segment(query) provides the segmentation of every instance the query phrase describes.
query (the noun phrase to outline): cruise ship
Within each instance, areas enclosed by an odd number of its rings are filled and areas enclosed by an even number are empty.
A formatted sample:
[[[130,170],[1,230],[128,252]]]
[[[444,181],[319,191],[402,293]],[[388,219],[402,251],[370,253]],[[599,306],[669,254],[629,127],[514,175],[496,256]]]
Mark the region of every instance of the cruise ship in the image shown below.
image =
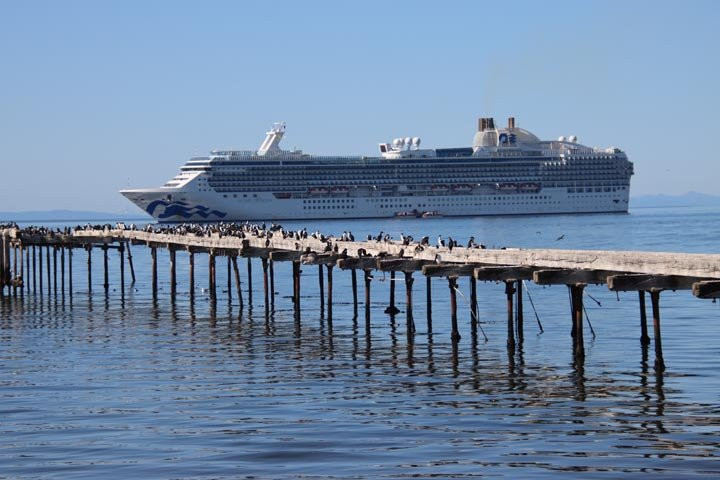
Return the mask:
[[[517,126],[512,116],[505,127],[497,127],[493,118],[481,118],[471,146],[455,148],[421,148],[419,137],[405,137],[379,144],[378,156],[311,155],[298,150],[284,150],[279,147],[287,126],[283,123],[274,124],[257,151],[211,151],[208,156],[190,158],[180,169],[180,173],[159,188],[121,190],[121,194],[160,222],[272,220],[290,219],[369,218],[404,216],[447,216],[627,212],[633,165],[619,148],[595,148],[582,145],[575,136],[562,136],[555,140],[541,140],[529,131]]]

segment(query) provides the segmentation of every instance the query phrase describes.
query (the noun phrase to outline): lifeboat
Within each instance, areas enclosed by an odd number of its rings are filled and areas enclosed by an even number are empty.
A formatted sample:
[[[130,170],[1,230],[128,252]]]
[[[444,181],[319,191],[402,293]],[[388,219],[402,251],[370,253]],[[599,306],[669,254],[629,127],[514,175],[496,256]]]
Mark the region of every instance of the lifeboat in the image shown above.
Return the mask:
[[[427,211],[422,214],[422,218],[426,218],[441,217],[442,215],[437,211]]]
[[[274,193],[274,196],[279,199],[287,199],[291,198],[291,193],[289,192],[277,192],[279,193]]]
[[[432,191],[446,191],[448,190],[448,186],[443,184],[435,184],[437,185],[433,185],[431,188]]]
[[[459,185],[455,185],[452,187],[454,191],[463,192],[467,192],[472,190],[472,185],[466,184],[457,184]]]
[[[325,187],[313,187],[309,188],[309,193],[312,194],[324,194],[328,193],[328,189]]]
[[[334,186],[336,187],[332,187],[331,190],[334,193],[347,193],[349,190],[350,189],[346,186]]]
[[[532,192],[536,192],[540,190],[540,185],[536,183],[524,183],[519,186],[520,191]]]
[[[497,190],[499,190],[505,192],[512,192],[516,191],[518,187],[517,184],[513,183],[498,183],[496,186]]]

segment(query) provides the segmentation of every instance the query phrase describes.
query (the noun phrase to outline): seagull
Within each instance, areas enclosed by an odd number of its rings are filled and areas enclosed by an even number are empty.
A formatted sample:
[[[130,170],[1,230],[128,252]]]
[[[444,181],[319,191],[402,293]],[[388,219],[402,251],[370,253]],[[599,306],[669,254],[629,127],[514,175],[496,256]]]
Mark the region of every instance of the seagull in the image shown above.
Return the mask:
[[[560,240],[564,239],[565,235],[566,234],[564,234],[560,235],[557,239],[556,237],[556,241],[560,241]]]

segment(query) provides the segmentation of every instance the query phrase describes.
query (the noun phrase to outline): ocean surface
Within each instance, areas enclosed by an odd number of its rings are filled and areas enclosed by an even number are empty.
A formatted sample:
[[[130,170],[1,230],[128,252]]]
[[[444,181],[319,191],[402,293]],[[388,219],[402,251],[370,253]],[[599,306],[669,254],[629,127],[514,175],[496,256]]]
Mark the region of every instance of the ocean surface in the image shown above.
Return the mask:
[[[461,339],[455,348],[450,338],[448,281],[432,280],[433,320],[431,334],[426,324],[424,279],[415,274],[414,295],[415,335],[408,334],[405,321],[404,279],[398,275],[397,303],[402,312],[393,318],[386,314],[390,276],[377,271],[372,282],[371,325],[365,325],[360,281],[360,318],[354,320],[349,272],[334,269],[334,302],[332,326],[320,309],[317,267],[303,266],[300,321],[293,319],[290,264],[275,264],[275,304],[266,317],[260,261],[253,263],[252,302],[249,306],[246,262],[240,263],[245,309],[241,313],[235,293],[228,302],[225,260],[218,258],[219,299],[214,307],[207,296],[207,256],[197,254],[195,302],[189,301],[187,255],[178,252],[178,298],[170,302],[167,252],[159,251],[160,292],[157,302],[151,296],[149,249],[134,245],[132,252],[137,280],[120,295],[118,253],[110,252],[110,291],[102,289],[102,256],[98,250],[93,257],[93,293],[88,294],[85,252],[76,251],[73,260],[73,294],[25,294],[23,298],[5,298],[0,305],[0,478],[84,479],[257,478],[720,478],[720,306],[684,291],[663,292],[660,302],[666,372],[655,372],[653,345],[645,352],[640,344],[638,297],[634,292],[616,294],[601,286],[588,286],[584,302],[595,336],[585,324],[585,361],[573,358],[567,288],[527,284],[524,345],[514,349],[507,348],[504,284],[478,283],[481,334],[475,340],[470,333],[469,283],[461,278],[458,305]],[[539,247],[720,253],[720,208],[637,208],[626,214],[283,222],[283,226],[339,234],[350,229],[357,238],[383,231],[395,236],[451,236],[464,243],[470,235],[489,247]]]

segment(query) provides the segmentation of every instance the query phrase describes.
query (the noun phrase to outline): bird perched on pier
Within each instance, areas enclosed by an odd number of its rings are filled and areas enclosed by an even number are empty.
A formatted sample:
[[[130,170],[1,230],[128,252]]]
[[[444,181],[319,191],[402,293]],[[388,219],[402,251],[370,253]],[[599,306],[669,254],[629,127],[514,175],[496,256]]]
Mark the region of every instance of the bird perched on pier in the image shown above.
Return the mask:
[[[437,244],[437,248],[445,247],[446,245],[445,240],[441,237],[443,236],[438,236]]]
[[[452,250],[452,248],[456,245],[456,241],[453,240],[452,237],[449,237],[448,242],[448,247],[451,252]]]
[[[437,264],[443,263],[440,255],[438,254],[436,254],[434,258],[434,262]]]
[[[422,245],[418,244],[415,248],[414,250],[416,254],[417,253],[421,252],[425,249],[424,248]]]
[[[347,248],[344,248],[342,252],[340,252],[339,256],[342,258],[347,258]]]
[[[266,239],[265,243],[265,247],[269,247],[271,243],[270,239],[268,239],[270,238]]]
[[[351,231],[348,231],[348,235],[347,236],[349,241],[355,241],[355,239]]]
[[[375,237],[375,241],[378,242],[380,242],[382,240],[384,232],[383,231],[379,231],[381,232]]]
[[[401,248],[399,252],[398,253],[398,257],[404,257],[405,250]]]
[[[468,241],[467,244],[467,248],[473,248],[476,246],[475,241],[475,237],[473,236],[471,236]]]
[[[333,252],[336,253],[338,252],[339,248],[338,244],[336,242],[333,247]]]
[[[371,234],[368,234],[367,237],[367,241],[372,241],[373,238]]]
[[[332,247],[330,243],[327,243],[324,248],[323,252],[328,252],[332,251]]]
[[[427,236],[423,236],[420,243],[421,246],[428,246],[429,244],[429,237]]]

